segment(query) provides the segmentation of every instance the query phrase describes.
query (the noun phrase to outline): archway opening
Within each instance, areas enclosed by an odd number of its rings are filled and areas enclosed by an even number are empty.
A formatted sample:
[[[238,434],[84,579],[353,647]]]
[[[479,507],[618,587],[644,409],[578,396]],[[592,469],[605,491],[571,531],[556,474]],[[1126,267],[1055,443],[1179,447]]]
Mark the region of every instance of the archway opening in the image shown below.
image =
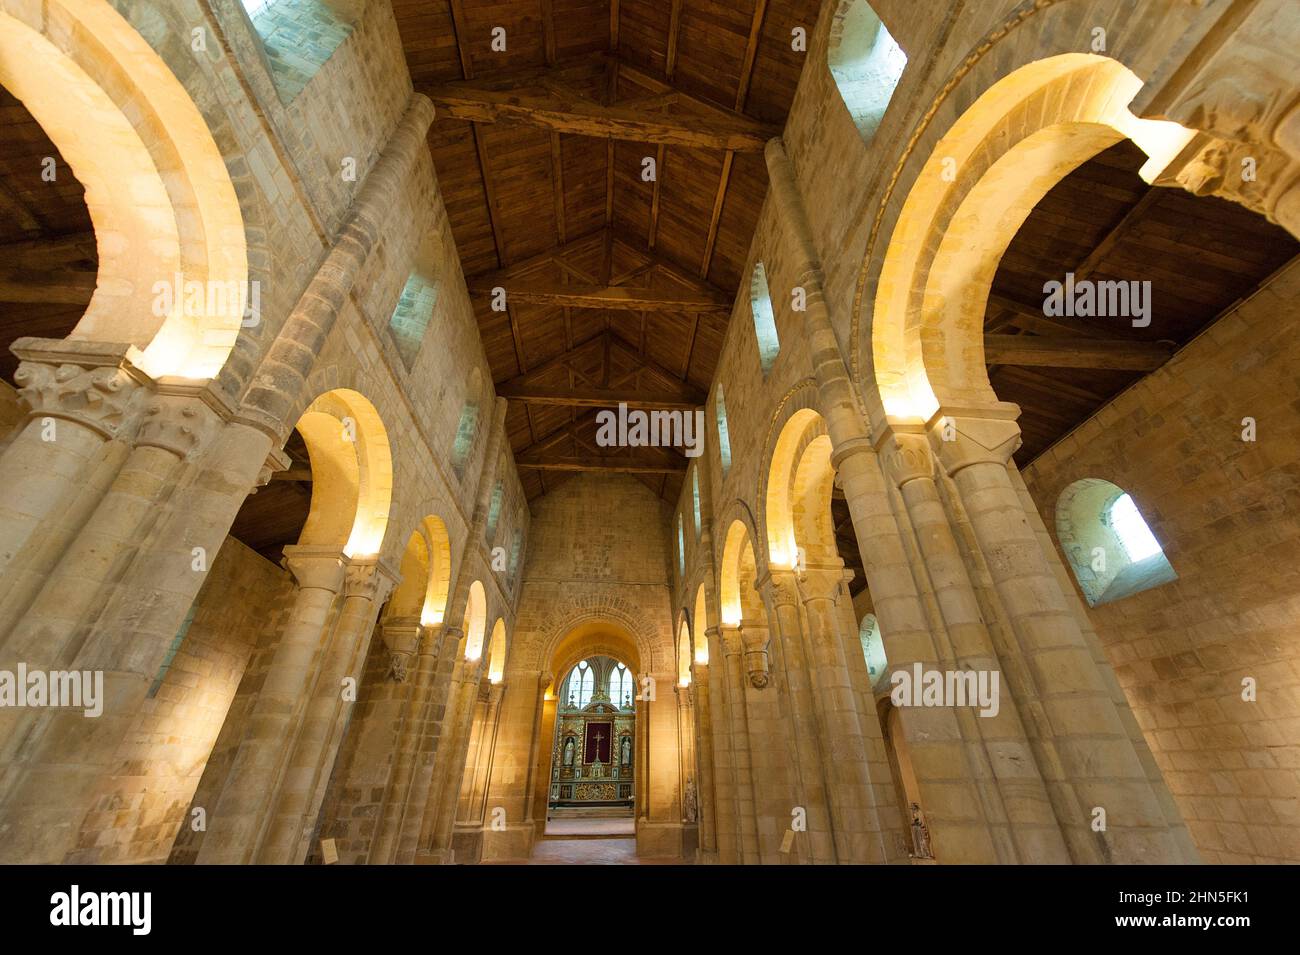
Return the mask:
[[[634,816],[635,796],[636,711],[637,679],[628,663],[616,657],[602,654],[580,659],[559,679],[557,712],[551,750],[551,783],[548,801],[548,820],[594,819],[630,819]]]

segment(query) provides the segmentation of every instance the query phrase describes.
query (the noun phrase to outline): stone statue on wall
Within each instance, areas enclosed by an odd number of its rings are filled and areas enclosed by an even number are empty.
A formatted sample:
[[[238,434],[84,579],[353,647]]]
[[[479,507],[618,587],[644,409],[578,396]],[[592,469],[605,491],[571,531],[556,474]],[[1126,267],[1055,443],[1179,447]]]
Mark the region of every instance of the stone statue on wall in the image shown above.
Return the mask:
[[[912,833],[915,858],[928,859],[934,859],[928,828],[922,818],[919,803],[913,802],[910,804],[911,820],[910,826]]]
[[[564,744],[563,761],[565,768],[572,768],[574,761],[574,737],[568,737]]]
[[[685,786],[685,790],[683,799],[684,807],[684,814],[686,822],[696,822],[698,813],[697,798],[694,781],[688,778]]]

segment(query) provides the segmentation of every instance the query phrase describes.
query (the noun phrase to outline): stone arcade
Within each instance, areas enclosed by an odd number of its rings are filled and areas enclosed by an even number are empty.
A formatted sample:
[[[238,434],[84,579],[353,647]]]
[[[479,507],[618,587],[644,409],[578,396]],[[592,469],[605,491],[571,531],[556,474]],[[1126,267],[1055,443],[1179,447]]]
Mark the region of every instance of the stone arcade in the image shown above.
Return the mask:
[[[98,715],[0,692],[0,862],[407,864],[671,860],[699,864],[1300,862],[1300,90],[1300,12],[1290,0],[426,0],[0,0],[0,674],[85,674]]]

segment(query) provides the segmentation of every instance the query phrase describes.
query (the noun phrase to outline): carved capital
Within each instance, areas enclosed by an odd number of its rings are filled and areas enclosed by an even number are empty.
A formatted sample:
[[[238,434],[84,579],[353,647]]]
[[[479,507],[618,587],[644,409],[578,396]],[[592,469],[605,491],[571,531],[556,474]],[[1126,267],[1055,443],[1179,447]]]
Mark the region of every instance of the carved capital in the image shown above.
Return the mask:
[[[973,464],[990,463],[1005,466],[1022,443],[1020,427],[1013,418],[987,418],[941,415],[936,418],[930,432],[930,439],[941,464],[950,476],[960,470]]]
[[[338,593],[343,585],[347,559],[341,552],[330,548],[292,545],[284,548],[284,563],[301,589],[320,589]]]
[[[128,423],[131,399],[141,386],[140,378],[130,370],[120,367],[88,367],[68,363],[54,365],[33,361],[21,361],[14,377],[21,399],[31,409],[30,416],[59,418],[80,424],[108,439],[116,438]]]
[[[366,599],[376,603],[381,603],[401,578],[377,558],[350,558],[346,569],[344,589],[345,596]]]
[[[740,633],[740,627],[736,625],[725,624],[718,627],[718,634],[724,655],[728,657],[740,654],[743,648]]]
[[[740,635],[744,650],[744,659],[745,671],[752,686],[759,690],[768,686],[770,682],[770,669],[768,649],[770,638],[767,628],[760,625],[746,626],[742,624]]]
[[[798,587],[801,598],[806,603],[821,600],[837,602],[846,579],[846,569],[842,560],[838,560],[834,563],[820,566],[808,566],[798,577]]]
[[[145,403],[135,442],[139,446],[156,447],[174,454],[182,460],[193,460],[204,448],[221,424],[220,419],[201,398],[159,394],[151,397]]]
[[[389,654],[389,664],[385,675],[388,680],[400,684],[406,683],[412,670],[412,662],[413,654],[408,651],[391,650]]]
[[[928,442],[924,434],[894,431],[890,428],[883,437],[880,450],[886,473],[900,488],[911,481],[921,479],[931,479],[933,475],[933,462]]]
[[[392,651],[411,654],[422,646],[422,630],[417,617],[397,617],[389,616],[382,621],[381,635],[385,645]],[[345,593],[348,586],[345,581]]]

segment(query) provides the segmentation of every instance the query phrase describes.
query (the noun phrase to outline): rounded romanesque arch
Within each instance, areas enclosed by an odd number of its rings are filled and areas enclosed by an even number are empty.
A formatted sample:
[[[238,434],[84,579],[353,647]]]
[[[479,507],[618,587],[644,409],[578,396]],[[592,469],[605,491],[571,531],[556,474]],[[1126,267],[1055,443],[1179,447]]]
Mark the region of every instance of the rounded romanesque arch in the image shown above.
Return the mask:
[[[997,406],[984,361],[983,322],[990,286],[1004,251],[1034,206],[1074,168],[1123,138],[1132,138],[1151,158],[1149,165],[1158,171],[1192,138],[1193,132],[1173,123],[1140,119],[1127,109],[1143,82],[1119,60],[1093,54],[1066,53],[1024,65],[992,85],[953,124],[935,144],[907,196],[898,219],[908,227],[893,234],[881,265],[867,338],[874,378],[873,413],[894,420],[929,421],[941,407],[976,408]]]
[[[133,362],[150,376],[214,377],[224,366],[241,328],[248,289],[248,260],[242,211],[221,154],[204,119],[178,79],[143,38],[111,5],[55,0],[35,5],[12,0],[1,0],[0,5],[0,84],[12,92],[40,124],[85,187],[86,204],[94,227],[99,263],[96,287],[86,311],[69,338],[135,346]]]
[[[792,524],[791,479],[804,433],[812,420],[820,421],[817,385],[813,379],[805,379],[788,392],[776,410],[765,443],[758,498],[764,503],[762,512],[764,536],[767,543],[767,559],[772,566],[786,568],[794,566],[797,548]]]
[[[342,389],[318,395],[299,419],[296,426],[308,449],[313,475],[311,508],[299,540],[302,545],[337,546],[349,557],[376,555],[383,544],[390,515],[393,482],[391,453],[386,429],[375,407],[360,393]]]

